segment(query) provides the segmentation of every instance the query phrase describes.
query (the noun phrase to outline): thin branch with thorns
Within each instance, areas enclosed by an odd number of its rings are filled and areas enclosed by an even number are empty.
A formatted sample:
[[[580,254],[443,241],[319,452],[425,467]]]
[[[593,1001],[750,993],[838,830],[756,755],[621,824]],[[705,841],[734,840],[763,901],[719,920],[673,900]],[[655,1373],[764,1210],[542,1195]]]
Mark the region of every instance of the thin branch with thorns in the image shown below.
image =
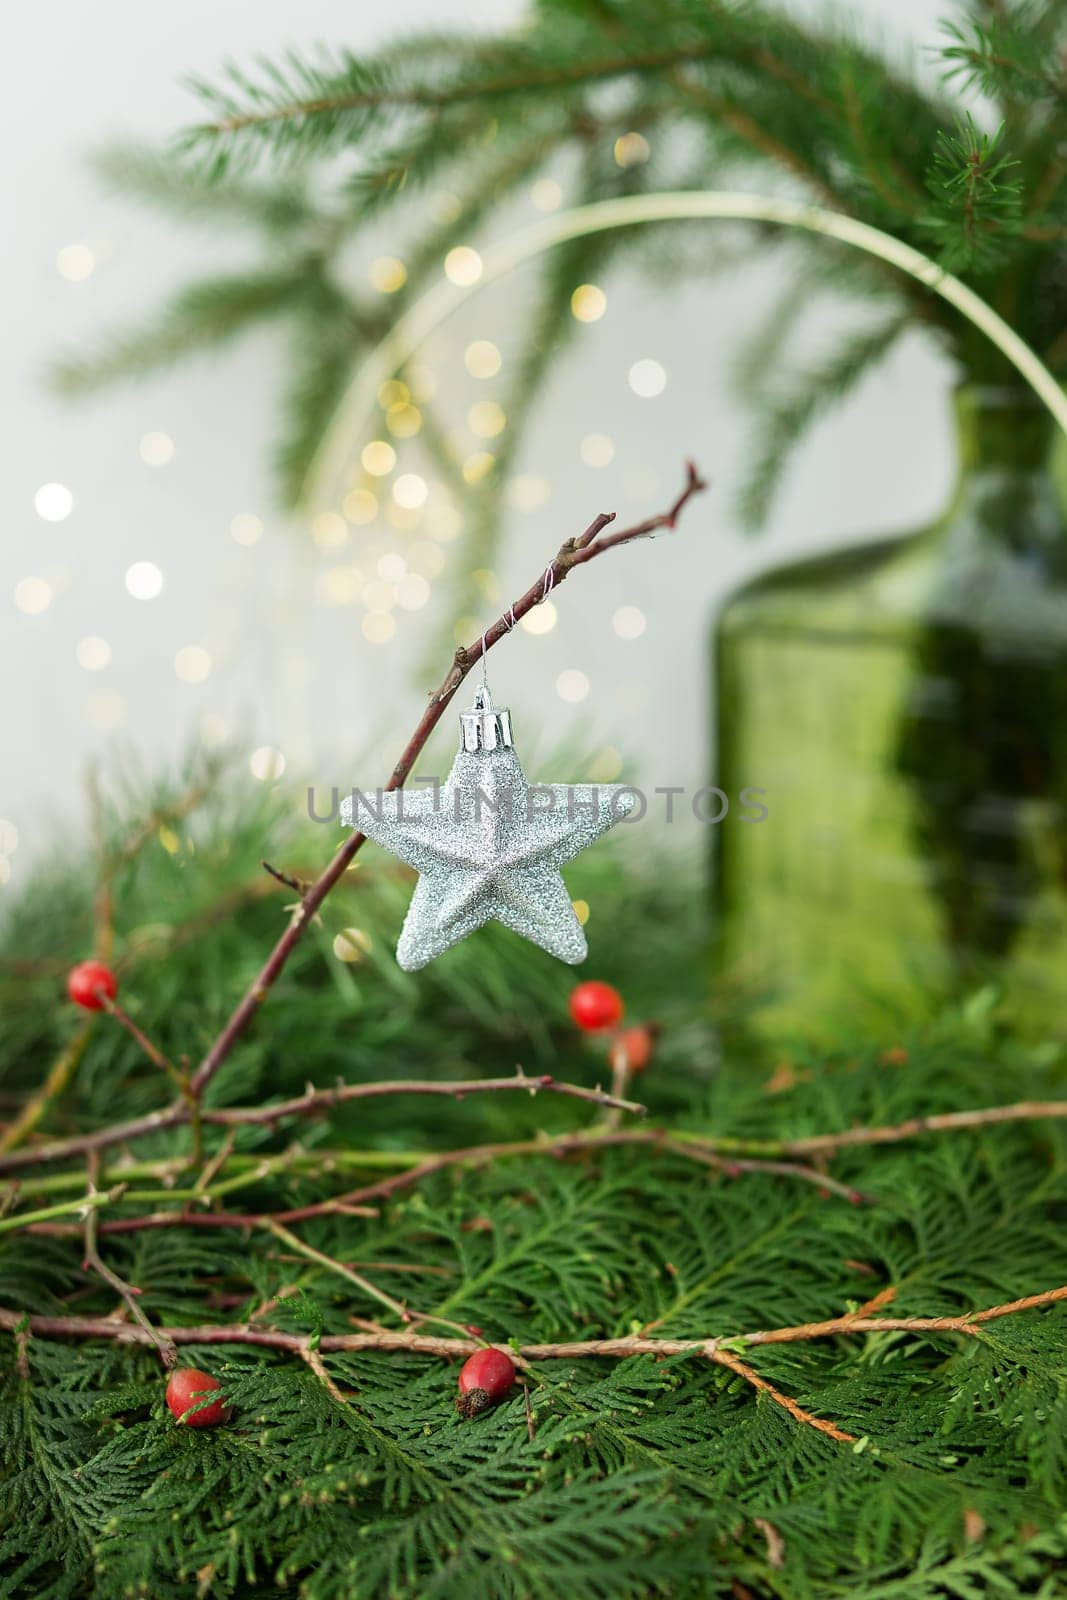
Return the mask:
[[[451,1166],[476,1168],[497,1160],[522,1156],[549,1156],[559,1159],[617,1147],[642,1147],[696,1162],[728,1177],[761,1173],[803,1182],[855,1204],[873,1203],[871,1196],[805,1163],[719,1157],[695,1136],[668,1135],[664,1130],[604,1129],[465,1147],[423,1156],[398,1173],[324,1200],[275,1212],[242,1213],[188,1208],[152,1212],[136,1217],[101,1220],[100,1229],[106,1233],[130,1233],[178,1226],[247,1229],[275,1225],[289,1226],[329,1215],[377,1215],[377,1209],[366,1204],[367,1200],[386,1199]],[[61,1236],[76,1230],[57,1220],[58,1208],[52,1207],[44,1220],[37,1214],[25,1214],[24,1225],[38,1233]],[[281,1169],[269,1155],[260,1160],[257,1176],[264,1180]],[[206,1191],[195,1196],[199,1205],[207,1204],[215,1197]],[[337,1152],[326,1152],[324,1166],[336,1165]],[[137,1203],[136,1190],[125,1195],[128,1203]],[[79,1202],[73,1200],[65,1204],[73,1210]]]
[[[978,1336],[982,1326],[991,1321],[1067,1301],[1066,1285],[956,1316],[888,1317],[865,1315],[866,1307],[824,1321],[696,1339],[627,1337],[538,1344],[494,1345],[523,1369],[543,1361],[595,1358],[628,1359],[637,1356],[693,1356],[707,1359],[735,1373],[803,1423],[839,1441],[851,1442],[853,1438],[834,1424],[813,1415],[757,1373],[738,1352],[771,1344],[803,1342],[862,1333],[905,1332]],[[31,1315],[0,1309],[0,1328],[52,1339],[108,1339],[122,1343],[155,1344],[157,1336],[170,1339],[177,1345],[246,1345],[294,1354],[310,1364],[323,1383],[329,1378],[325,1368],[308,1361],[312,1347],[320,1363],[324,1354],[369,1351],[391,1351],[447,1358],[464,1357],[488,1346],[476,1337],[446,1337],[379,1328],[352,1334],[320,1334],[312,1344],[306,1336],[245,1324],[204,1325],[146,1330],[142,1325],[103,1318]]]
[[[841,1149],[892,1144],[934,1133],[963,1131],[1008,1123],[1067,1117],[1067,1101],[1023,1101],[1007,1105],[916,1117],[897,1124],[863,1127],[787,1140],[772,1140],[654,1128],[602,1129],[478,1145],[413,1156],[405,1169],[323,1201],[268,1214],[175,1211],[157,1212],[135,1218],[102,1220],[100,1232],[128,1232],[179,1225],[254,1227],[267,1215],[285,1225],[324,1215],[356,1211],[367,1202],[387,1198],[448,1167],[483,1165],[492,1161],[537,1154],[558,1158],[620,1146],[658,1148],[705,1164],[727,1175],[764,1172],[805,1182],[859,1205],[872,1197],[807,1163]],[[206,1119],[230,1124],[269,1123],[284,1116],[317,1111],[339,1101],[392,1092],[463,1094],[519,1088],[570,1094],[610,1108],[618,1102],[604,1092],[537,1079],[467,1080],[461,1083],[347,1085],[333,1090],[313,1091],[277,1106],[228,1109],[204,1114]],[[0,1173],[84,1152],[85,1137],[0,1158]],[[0,1229],[28,1225],[42,1232],[65,1232],[54,1220],[84,1202],[77,1201],[0,1220]],[[318,1168],[359,1167],[362,1158],[380,1158],[380,1152],[321,1150],[313,1154]],[[171,1182],[179,1169],[172,1161],[136,1164],[133,1174]],[[291,1152],[255,1158],[254,1177],[266,1178],[292,1162]],[[147,1118],[124,1126],[121,1137],[163,1126],[171,1123]],[[32,1194],[65,1183],[62,1175],[25,1186]],[[112,1129],[86,1138],[113,1144]],[[128,1175],[122,1166],[108,1173],[117,1180]],[[212,1198],[205,1188],[196,1198],[205,1205]],[[642,1111],[634,1102],[620,1102],[625,1110]]]
[[[441,717],[473,666],[566,578],[571,570],[603,554],[661,531],[673,529],[689,501],[707,487],[693,464],[688,462],[685,486],[667,511],[603,539],[598,536],[616,518],[614,513],[600,514],[580,536],[567,540],[530,586],[474,643],[457,648],[452,666],[435,692],[385,785],[385,793],[402,788]],[[353,830],[316,881],[303,893],[298,910],[192,1077],[192,1089],[200,1096],[260,1009],[311,920],[365,842],[364,834]]]
[[[166,1128],[191,1123],[196,1137],[203,1122],[253,1120],[269,1123],[279,1117],[339,1103],[341,1091],[314,1091],[292,1103],[292,1111],[236,1114],[200,1111],[204,1091],[250,1024],[329,893],[344,876],[366,839],[359,831],[351,833],[316,880],[308,886],[264,862],[271,876],[301,894],[287,925],[261,969],[193,1074],[179,1075],[180,1099],[156,1112],[87,1134],[28,1148],[11,1149],[25,1137],[54,1096],[56,1085],[50,1081],[29,1112],[0,1139],[0,1172],[84,1155]],[[581,534],[566,541],[526,591],[471,645],[458,647],[449,670],[427,706],[384,787],[387,792],[401,788],[451,700],[474,665],[565,579],[570,571],[602,554],[675,527],[687,503],[707,486],[689,462],[684,487],[666,511],[606,537],[600,535],[615,519],[615,513],[600,513]],[[137,1040],[153,1063],[171,1073],[177,1072],[147,1036],[116,1006],[112,1013]],[[52,1071],[60,1087],[68,1080],[78,1055],[70,1049]],[[510,1080],[493,1080],[470,1086],[471,1092],[485,1092],[489,1086],[516,1087]],[[628,1102],[598,1095],[583,1093],[601,1104],[633,1109]],[[140,848],[148,827],[159,826],[154,816],[124,849]],[[355,1093],[392,1092],[390,1086],[348,1086]],[[428,1084],[423,1092],[462,1092]],[[540,1087],[559,1089],[547,1078],[540,1081]]]
[[[0,1140],[0,1172],[77,1156],[165,1128],[191,1123],[197,1144],[202,1123],[222,1117],[219,1112],[200,1113],[204,1091],[250,1024],[331,890],[344,876],[366,839],[362,832],[352,831],[316,880],[306,887],[293,877],[263,862],[272,877],[299,893],[299,899],[285,929],[257,975],[191,1077],[179,1075],[180,1099],[155,1113],[88,1134],[11,1153]],[[388,792],[401,788],[447,707],[473,666],[576,568],[612,550],[675,527],[688,502],[707,487],[693,464],[688,462],[684,487],[667,510],[634,526],[601,537],[615,519],[615,513],[600,513],[581,534],[566,541],[528,589],[471,645],[457,648],[451,667],[426,708],[384,788]],[[161,1051],[116,1007],[114,1016],[132,1033],[155,1065],[174,1072]],[[27,1117],[5,1136],[9,1146],[21,1142],[34,1123]],[[63,1083],[70,1074],[76,1055],[56,1065]],[[148,827],[159,826],[154,816],[128,848],[139,848]],[[51,1100],[42,1096],[32,1115],[35,1122]]]
[[[618,1108],[639,1115],[646,1109],[637,1102],[619,1099],[598,1088],[589,1088],[556,1080],[550,1074],[526,1075],[521,1070],[509,1077],[461,1080],[389,1080],[338,1085],[333,1088],[308,1088],[303,1094],[284,1101],[265,1105],[201,1110],[200,1117],[203,1124],[272,1126],[291,1117],[314,1115],[354,1100],[391,1095],[423,1095],[446,1096],[461,1100],[471,1094],[518,1092],[530,1094],[553,1093],[579,1099],[598,1106]],[[84,1134],[34,1147],[24,1148],[0,1156],[0,1173],[80,1156],[141,1136],[189,1122],[193,1114],[189,1101],[180,1101],[158,1111]]]

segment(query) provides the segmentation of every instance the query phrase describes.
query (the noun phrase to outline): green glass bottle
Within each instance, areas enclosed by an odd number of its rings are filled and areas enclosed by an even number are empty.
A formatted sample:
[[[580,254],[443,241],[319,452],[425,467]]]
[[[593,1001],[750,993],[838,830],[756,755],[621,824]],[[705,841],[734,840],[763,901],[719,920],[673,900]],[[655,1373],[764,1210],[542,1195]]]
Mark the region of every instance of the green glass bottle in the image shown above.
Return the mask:
[[[961,469],[950,507],[937,523],[917,534],[797,563],[748,584],[727,603],[716,626],[718,785],[731,795],[747,785],[762,788],[769,816],[758,826],[729,822],[715,830],[714,876],[718,973],[747,995],[750,1022],[762,1036],[834,1039],[863,1026],[880,1035],[991,979],[1013,1013],[1045,1031],[1067,1034],[1067,532],[1050,465],[1054,427],[1046,411],[1018,390],[964,388],[956,393]]]

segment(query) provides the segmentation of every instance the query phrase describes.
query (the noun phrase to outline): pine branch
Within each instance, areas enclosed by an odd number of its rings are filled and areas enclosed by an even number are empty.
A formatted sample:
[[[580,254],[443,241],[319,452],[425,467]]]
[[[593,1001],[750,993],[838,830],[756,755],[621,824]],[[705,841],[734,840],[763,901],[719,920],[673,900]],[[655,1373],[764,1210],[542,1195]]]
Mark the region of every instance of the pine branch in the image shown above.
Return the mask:
[[[66,359],[55,364],[49,376],[53,387],[71,396],[89,393],[108,384],[168,365],[200,347],[216,348],[236,339],[253,324],[285,313],[306,296],[312,268],[307,257],[284,269],[203,280],[182,289],[154,320],[141,329],[127,330],[103,340],[99,354]]]
[[[713,56],[716,44],[710,40],[631,52],[617,50],[601,58],[576,62],[563,59],[546,66],[537,63],[535,53],[505,42],[495,43],[461,64],[465,72],[439,84],[417,79],[409,84],[389,80],[389,74],[375,63],[359,62],[349,54],[320,68],[291,54],[286,63],[286,73],[263,66],[268,78],[255,80],[231,67],[221,88],[196,79],[189,85],[214,115],[213,120],[191,128],[186,137],[187,146],[222,144],[239,136],[256,137],[274,149],[283,149],[296,131],[322,151],[359,136],[372,112],[437,111],[472,102],[504,101],[531,93],[552,93],[603,82],[634,73],[649,74]]]
[[[948,22],[942,26],[950,43],[942,48],[946,79],[994,99],[1019,100],[1033,104],[1036,98],[1050,98],[1061,105],[1067,104],[1067,74],[1049,69],[1056,60],[1055,32],[1063,27],[1056,8],[1038,0],[1013,6],[1012,11],[999,10],[986,21],[974,16],[959,24]]]
[[[1022,183],[1018,176],[1009,176],[1019,164],[1016,159],[1002,152],[1003,126],[989,134],[979,130],[969,113],[959,120],[954,132],[939,134],[927,182],[937,209],[925,218],[924,231],[939,249],[944,267],[950,272],[990,270],[1004,256],[1021,221]]]
[[[317,227],[322,222],[302,183],[271,178],[259,184],[231,177],[208,179],[185,163],[176,162],[168,151],[148,149],[139,143],[111,146],[96,153],[91,165],[111,191],[136,197],[139,202],[185,218],[217,226],[231,223],[242,228],[256,227],[271,235],[290,236],[301,229]]]
[[[441,33],[411,36],[365,60],[343,51],[227,69],[221,87],[198,86],[215,119],[187,141],[207,155],[206,169],[175,163],[155,184],[161,203],[251,223],[267,232],[272,268],[280,245],[306,279],[316,253],[331,258],[321,277],[331,283],[336,254],[361,241],[366,224],[445,170],[456,192],[474,197],[458,224],[468,234],[540,162],[577,144],[625,192],[653,172],[617,171],[611,153],[615,128],[655,127],[658,186],[706,185],[709,168],[761,172],[928,249],[932,241],[947,266],[983,277],[988,298],[1013,306],[1020,331],[1035,348],[1059,352],[1063,313],[1059,261],[1067,236],[1060,198],[1063,20],[1058,7],[1035,3],[990,6],[952,32],[942,57],[953,85],[974,81],[1006,103],[1002,136],[979,132],[959,98],[937,92],[907,61],[835,20],[832,27],[801,22],[770,5],[673,0],[666,6],[599,0],[596,6],[541,6],[521,32],[494,37]],[[77,392],[217,341],[268,317],[289,316],[295,324],[293,368],[277,454],[285,498],[295,500],[368,332],[354,306],[329,307],[325,294],[271,304],[269,269],[232,283],[232,307],[205,285],[168,309],[158,324],[121,336],[95,360],[67,361],[56,373],[59,384]],[[474,493],[468,569],[478,567],[496,532],[503,467],[559,344],[532,322],[530,382],[512,404],[498,469]],[[284,176],[287,157],[327,157],[341,148],[354,152],[357,169],[332,182],[333,204],[313,203],[311,183]],[[918,291],[902,291],[913,320],[938,329],[979,376],[982,365],[951,312]],[[389,302],[394,314],[436,266],[439,228],[419,231],[409,259],[409,293]],[[160,157],[125,153],[114,159],[114,177],[149,195]],[[243,154],[273,158],[276,180],[253,183],[226,175],[228,161]],[[778,435],[757,466],[772,482],[781,460],[782,416],[772,408],[768,425]],[[875,278],[866,264],[852,268],[852,284],[865,293]],[[796,406],[797,428],[809,426],[817,407]],[[262,277],[263,305],[246,303]],[[639,249],[624,235],[611,248]]]
[[[464,545],[464,570],[452,588],[453,609],[464,614],[477,611],[483,602],[471,574],[492,564],[501,527],[503,500],[509,474],[520,454],[539,398],[554,364],[580,327],[570,313],[571,298],[576,284],[601,281],[602,274],[625,243],[625,231],[607,231],[566,242],[548,254],[543,267],[536,300],[524,330],[520,352],[510,366],[510,379],[503,405],[508,425],[495,448],[495,460],[489,473],[464,495],[470,509]],[[596,118],[583,110],[567,122],[554,110],[556,135],[574,139],[581,147],[581,164],[574,182],[574,203],[583,205],[637,191],[647,181],[641,169],[620,171],[611,153],[615,133],[633,125],[635,119],[623,116],[614,127],[607,118]],[[455,238],[470,238],[469,229],[456,222]],[[425,254],[420,252],[419,267],[428,264]],[[477,221],[485,208],[477,209],[472,220]]]
[[[725,95],[711,92],[693,76],[676,69],[671,77],[684,97],[698,107],[715,123],[725,126],[742,144],[797,180],[823,204],[837,210],[841,203],[839,194],[814,167],[802,151],[792,148],[758,120],[745,105],[743,91],[734,102]]]
[[[829,407],[840,403],[877,363],[882,360],[908,326],[910,317],[898,309],[882,320],[849,336],[828,356],[789,379],[787,387],[764,403],[761,424],[761,441],[738,496],[738,507],[743,523],[750,529],[764,525],[790,458],[813,422]]]
[[[842,60],[839,75],[841,101],[861,171],[874,194],[884,203],[889,213],[913,218],[925,199],[922,186],[896,155],[892,148],[879,147],[875,131],[878,126],[879,105],[871,91],[876,90],[866,73],[861,81],[857,62],[845,56]]]
[[[311,462],[361,353],[374,340],[371,328],[342,291],[321,271],[317,282],[301,304],[290,335],[288,368],[282,400],[282,423],[274,454],[276,473],[283,502],[289,506],[297,504]]]
[[[412,281],[422,276],[418,256],[429,258],[437,269],[448,247],[431,254],[438,232],[452,232],[457,223],[465,229],[465,235],[528,173],[543,165],[557,146],[569,136],[566,122],[549,114],[547,105],[512,127],[487,129],[481,110],[464,107],[434,111],[408,130],[392,145],[374,152],[373,160],[360,167],[347,188],[355,203],[357,224],[371,218],[403,196],[406,200],[439,177],[443,171],[465,163],[467,201],[458,206],[456,220],[440,230],[432,230],[419,244],[417,258],[408,266]]]

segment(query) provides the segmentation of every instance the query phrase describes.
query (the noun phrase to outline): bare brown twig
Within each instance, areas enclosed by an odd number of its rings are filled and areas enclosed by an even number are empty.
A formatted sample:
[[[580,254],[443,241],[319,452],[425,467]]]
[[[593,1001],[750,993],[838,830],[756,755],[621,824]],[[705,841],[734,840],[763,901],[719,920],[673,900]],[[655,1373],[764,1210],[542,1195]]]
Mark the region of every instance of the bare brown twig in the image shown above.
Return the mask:
[[[819,1170],[801,1162],[795,1162],[719,1155],[695,1142],[684,1142],[663,1138],[661,1147],[673,1153],[709,1166],[729,1177],[747,1173],[765,1173],[810,1184],[829,1194],[835,1194],[853,1204],[869,1203],[871,1198],[853,1186],[842,1183]]]
[[[304,1340],[297,1352],[338,1405],[343,1406],[348,1404],[347,1398],[329,1374],[318,1348],[308,1340]]]
[[[169,1369],[177,1366],[178,1356],[175,1342],[155,1328],[139,1304],[140,1290],[123,1279],[104,1262],[99,1252],[97,1237],[98,1209],[93,1206],[86,1210],[84,1229],[85,1236],[84,1265],[95,1272],[120,1296],[138,1325],[158,1351],[165,1367]],[[90,1196],[95,1198],[98,1194],[99,1158],[94,1154],[89,1160],[88,1191]]]
[[[640,1115],[646,1108],[635,1102],[617,1100],[602,1090],[561,1082],[546,1074],[526,1076],[521,1071],[511,1077],[450,1081],[401,1080],[339,1085],[331,1089],[310,1089],[289,1100],[263,1106],[222,1108],[201,1111],[202,1122],[228,1126],[249,1125],[271,1125],[293,1116],[314,1114],[353,1100],[397,1094],[440,1095],[460,1099],[472,1094],[514,1092],[560,1094],[605,1107],[617,1106]],[[78,1156],[189,1121],[193,1112],[188,1102],[179,1101],[161,1110],[86,1134],[0,1155],[0,1173]]]
[[[387,1080],[358,1084],[342,1084],[333,1089],[309,1089],[302,1095],[275,1105],[223,1109],[204,1112],[204,1120],[229,1126],[270,1123],[295,1115],[304,1115],[354,1100],[394,1094],[439,1095],[462,1099],[469,1094],[496,1093],[516,1091],[534,1095],[540,1092],[557,1093],[601,1106],[615,1107],[639,1115],[644,1113],[645,1107],[637,1102],[619,1099],[603,1090],[558,1081],[549,1074],[526,1075],[520,1068],[514,1076],[454,1081],[420,1080]]]
[[[570,570],[612,549],[673,527],[688,501],[706,487],[692,463],[688,464],[685,487],[666,512],[603,540],[596,537],[614,518],[614,514],[600,515],[580,537],[566,541],[550,564],[515,603],[471,645],[457,649],[453,664],[438,690],[432,694],[427,707],[384,788],[389,792],[402,787],[440,718],[471,668],[526,614],[544,599],[549,589],[564,581]],[[194,1074],[191,1086],[200,1096],[256,1014],[317,910],[347,869],[365,841],[365,836],[354,830],[319,877],[303,894],[299,909]]]
[[[814,1428],[839,1442],[854,1442],[855,1437],[828,1421],[816,1416],[799,1405],[797,1401],[762,1377],[753,1367],[725,1349],[717,1349],[710,1359],[741,1377],[759,1392],[765,1393],[798,1421]]]
[[[956,1316],[882,1317],[853,1312],[823,1321],[700,1339],[628,1337],[499,1347],[522,1368],[540,1361],[598,1358],[625,1359],[640,1355],[656,1357],[687,1355],[705,1358],[738,1374],[799,1420],[838,1440],[848,1441],[852,1436],[806,1411],[739,1359],[739,1351],[766,1345],[881,1332],[949,1333],[975,1337],[985,1322],[1067,1301],[1067,1285]],[[27,1315],[0,1308],[0,1327],[17,1334],[22,1329],[45,1338],[105,1338],[124,1343],[155,1344],[157,1336],[172,1339],[176,1345],[213,1345],[242,1344],[292,1353],[309,1363],[324,1383],[327,1377],[309,1361],[310,1346],[307,1337],[246,1324],[169,1327],[148,1332],[138,1323],[119,1322],[113,1319]],[[485,1342],[474,1338],[445,1337],[377,1328],[354,1334],[323,1334],[316,1342],[316,1352],[394,1351],[448,1358],[466,1356],[486,1347]]]
[[[202,1166],[194,1185],[196,1191],[203,1193],[209,1189],[212,1183],[222,1170],[234,1150],[236,1136],[232,1129],[225,1137],[218,1149]]]
[[[13,1329],[13,1334],[16,1352],[15,1359],[16,1370],[23,1381],[28,1382],[31,1376],[28,1352],[30,1332],[26,1319],[20,1319]]]
[[[804,1158],[832,1154],[839,1149],[894,1143],[931,1133],[962,1131],[1014,1121],[1067,1118],[1067,1101],[1024,1101],[1002,1106],[929,1115],[886,1126],[861,1127],[789,1140],[774,1140],[651,1129],[578,1132],[551,1139],[539,1138],[471,1146],[428,1155],[398,1173],[324,1201],[271,1214],[284,1224],[352,1208],[368,1200],[386,1198],[446,1167],[533,1154],[560,1156],[617,1145],[668,1147],[727,1173],[769,1171],[814,1184],[857,1204],[869,1198],[860,1191],[804,1164]],[[182,1120],[182,1111],[172,1108],[115,1128],[8,1156],[0,1154],[0,1173],[80,1154]],[[120,1232],[175,1225],[191,1219],[205,1226],[254,1226],[263,1214],[239,1216],[235,1214],[166,1212],[140,1218],[103,1221],[101,1232]],[[469,1093],[502,1086],[526,1087],[513,1079],[421,1086],[401,1083],[345,1086],[344,1097],[391,1092]],[[270,1122],[280,1115],[297,1114],[298,1108],[317,1110],[321,1102],[304,1096],[278,1107],[237,1108],[208,1115],[214,1120]],[[596,1099],[601,1093],[553,1083],[552,1090]],[[339,1090],[321,1091],[334,1104]],[[40,1231],[62,1231],[43,1222]],[[607,1095],[597,1102],[609,1107],[613,1100]],[[536,1079],[538,1089],[549,1086]]]
[[[308,888],[308,884],[295,876],[276,868],[265,859],[260,862],[262,867],[273,879],[302,896]]]
[[[800,1156],[828,1153],[851,1147],[895,1143],[928,1133],[977,1128],[1024,1120],[1057,1119],[1067,1116],[1067,1101],[1022,1101],[1006,1105],[977,1109],[933,1114],[911,1118],[894,1125],[857,1127],[829,1134],[800,1137],[782,1142],[782,1152]]]
[[[274,1212],[242,1213],[185,1208],[101,1221],[101,1233],[128,1233],[178,1226],[252,1229],[277,1224],[290,1225],[329,1215],[377,1215],[376,1209],[363,1203],[370,1199],[385,1199],[444,1169],[454,1166],[478,1167],[494,1160],[527,1155],[549,1156],[559,1159],[612,1147],[633,1146],[659,1150],[705,1165],[729,1178],[745,1173],[764,1173],[808,1183],[828,1194],[836,1194],[854,1204],[870,1203],[871,1197],[815,1168],[799,1163],[717,1156],[698,1136],[667,1134],[663,1129],[619,1130],[606,1128],[526,1140],[484,1144],[443,1151],[414,1162],[405,1169],[361,1187],[321,1201]],[[52,1220],[27,1222],[29,1230],[60,1237],[75,1231],[67,1224]],[[273,1172],[272,1157],[264,1157],[263,1177]]]
[[[96,993],[104,1010],[121,1025],[126,1032],[133,1038],[147,1058],[181,1090],[183,1086],[183,1077],[179,1070],[169,1059],[148,1037],[119,1004],[101,989],[97,989]]]
[[[672,1132],[671,1143],[691,1145],[695,1160],[711,1154],[723,1157],[725,1171],[779,1170],[778,1158],[830,1155],[840,1149],[895,1143],[930,1133],[961,1131],[1012,1122],[1067,1118],[1067,1101],[1023,1101],[1001,1106],[915,1117],[894,1125],[861,1127],[785,1140]],[[662,1130],[629,1130],[607,1134],[597,1132],[568,1134],[554,1140],[536,1139],[468,1147],[432,1155],[406,1170],[361,1189],[312,1206],[277,1213],[279,1221],[300,1221],[303,1217],[339,1209],[358,1199],[386,1196],[446,1166],[535,1153],[558,1155],[615,1144],[662,1145],[667,1137]],[[345,1086],[338,1090],[314,1091],[275,1106],[205,1112],[205,1120],[236,1124],[253,1121],[265,1123],[365,1095],[414,1092],[462,1095],[504,1088],[527,1088],[576,1095],[610,1107],[614,1100],[598,1091],[538,1079],[523,1083],[510,1079],[420,1084],[402,1082]],[[0,1174],[83,1154],[186,1121],[186,1108],[172,1107],[89,1134],[10,1154],[0,1149]],[[803,1165],[791,1175],[816,1183],[859,1204],[866,1196]],[[126,1231],[139,1225],[138,1219],[102,1224],[102,1231]],[[167,1218],[145,1219],[144,1225],[166,1226]],[[625,1102],[630,1110],[644,1109]]]

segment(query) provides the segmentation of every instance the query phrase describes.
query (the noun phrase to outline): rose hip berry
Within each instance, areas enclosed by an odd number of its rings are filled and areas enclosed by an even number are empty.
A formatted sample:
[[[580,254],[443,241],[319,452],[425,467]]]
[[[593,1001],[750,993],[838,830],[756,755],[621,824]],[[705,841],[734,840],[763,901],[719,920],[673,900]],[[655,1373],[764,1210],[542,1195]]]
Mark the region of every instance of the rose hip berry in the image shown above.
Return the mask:
[[[588,1032],[601,1032],[616,1026],[622,1019],[624,1008],[622,997],[616,989],[609,984],[595,980],[590,980],[580,984],[572,991],[569,1001],[570,1014],[579,1028]]]
[[[652,1057],[655,1044],[655,1034],[653,1028],[647,1025],[640,1025],[622,1031],[616,1036],[612,1046],[612,1058],[614,1063],[616,1057],[631,1072],[641,1071],[647,1066]]]
[[[460,1392],[456,1402],[457,1409],[463,1417],[473,1417],[499,1401],[505,1396],[515,1380],[515,1367],[510,1358],[502,1351],[490,1347],[478,1351],[469,1358],[460,1371],[458,1383]]]
[[[90,1012],[104,1009],[104,999],[113,1000],[117,992],[117,980],[112,970],[99,961],[87,960],[77,965],[70,971],[67,981],[67,992],[71,1001]]]
[[[195,1368],[181,1368],[173,1371],[168,1379],[166,1391],[166,1403],[176,1420],[186,1426],[196,1428],[214,1427],[229,1418],[229,1409],[223,1400],[202,1403],[206,1393],[221,1390],[221,1382],[211,1375]]]

